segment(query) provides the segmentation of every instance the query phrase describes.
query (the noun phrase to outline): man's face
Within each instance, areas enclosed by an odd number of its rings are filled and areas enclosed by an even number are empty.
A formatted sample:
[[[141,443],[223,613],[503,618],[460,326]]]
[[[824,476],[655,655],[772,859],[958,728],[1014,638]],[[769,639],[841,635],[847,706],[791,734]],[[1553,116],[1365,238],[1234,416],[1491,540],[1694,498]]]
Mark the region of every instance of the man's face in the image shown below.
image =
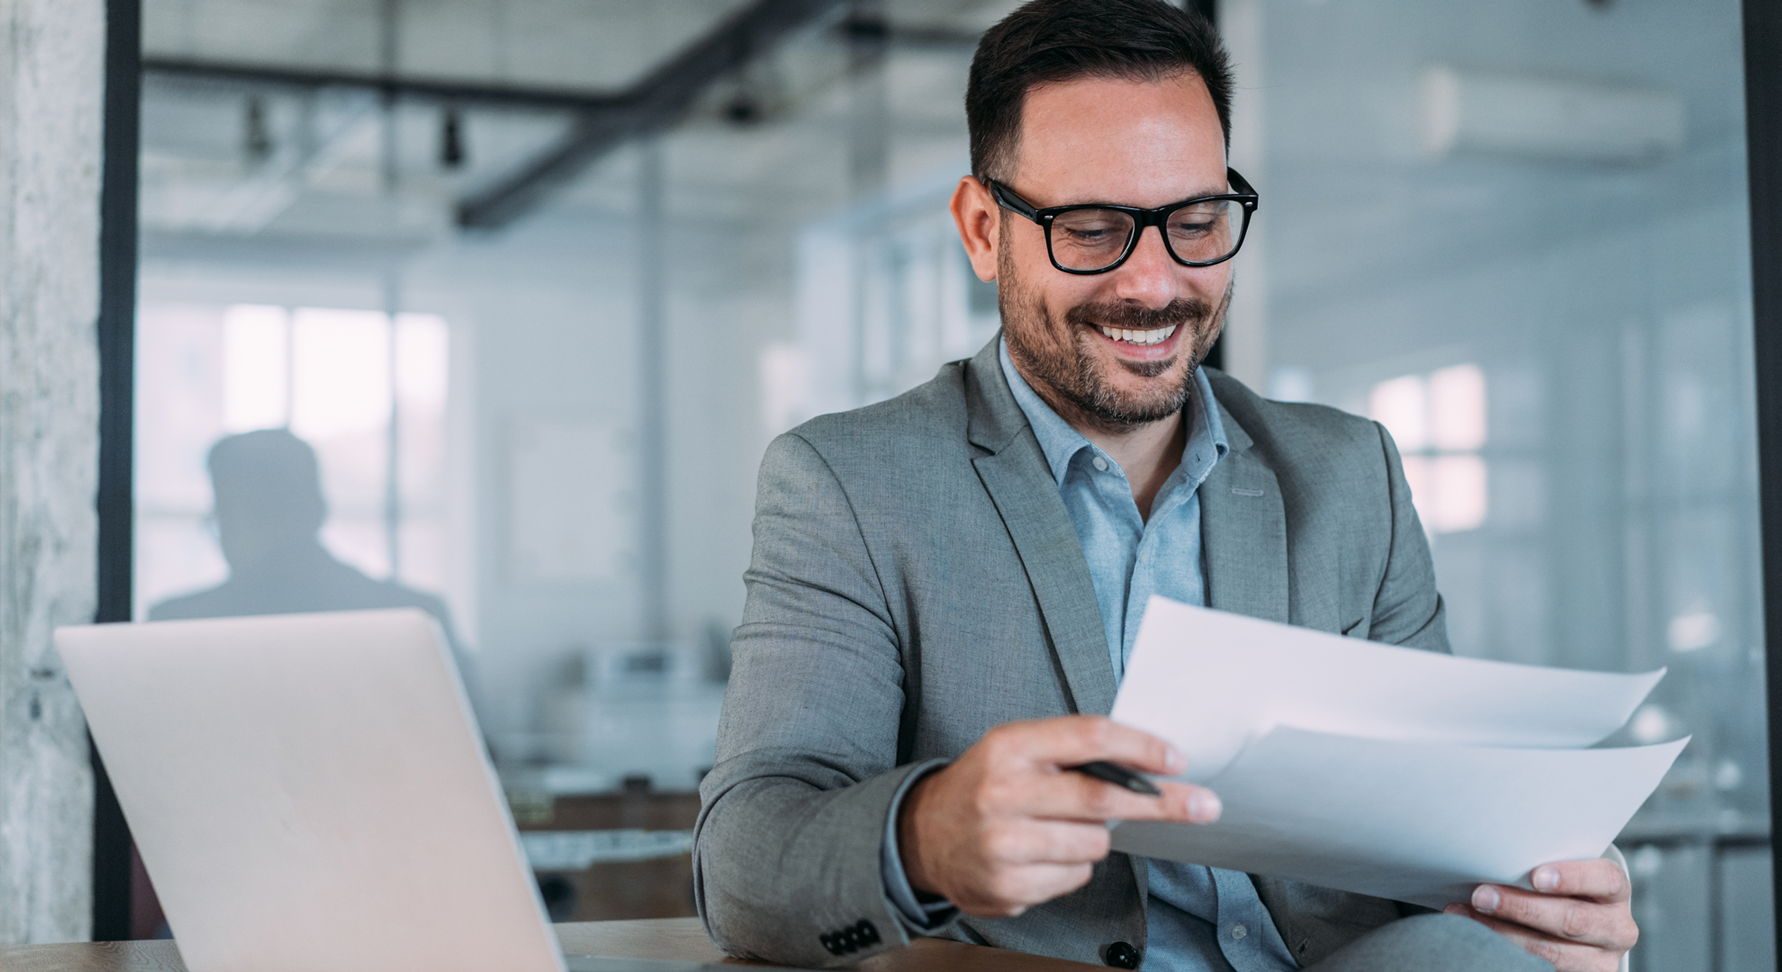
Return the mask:
[[[1071,417],[1115,434],[1172,415],[1182,408],[1193,372],[1219,333],[1230,297],[1231,263],[1192,269],[1171,259],[1155,226],[1144,230],[1130,259],[1113,271],[1096,275],[1068,275],[1051,265],[1042,226],[1001,210],[994,264],[1003,321],[1012,360],[1040,394]],[[1157,82],[1089,79],[1038,87],[1028,94],[1010,189],[1038,208],[1100,201],[1149,209],[1197,196],[1228,192],[1222,131],[1214,105],[1200,77],[1188,74]]]

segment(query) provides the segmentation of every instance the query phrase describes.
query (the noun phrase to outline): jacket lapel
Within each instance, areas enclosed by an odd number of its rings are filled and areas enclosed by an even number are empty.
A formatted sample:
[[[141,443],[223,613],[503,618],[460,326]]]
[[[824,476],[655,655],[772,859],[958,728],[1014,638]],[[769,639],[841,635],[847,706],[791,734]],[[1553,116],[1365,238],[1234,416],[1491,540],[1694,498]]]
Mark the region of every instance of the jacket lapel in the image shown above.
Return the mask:
[[[1034,591],[1059,666],[1064,675],[1077,713],[1105,714],[1112,710],[1116,686],[1098,602],[1081,545],[1040,446],[1007,385],[998,356],[1000,335],[973,358],[967,367],[968,439],[989,453],[972,461],[1012,540]]]
[[[1209,608],[1285,623],[1289,620],[1288,554],[1283,499],[1275,475],[1261,459],[1251,453],[1252,440],[1228,410],[1220,406],[1230,450],[1200,487],[1203,557],[1207,602]]]

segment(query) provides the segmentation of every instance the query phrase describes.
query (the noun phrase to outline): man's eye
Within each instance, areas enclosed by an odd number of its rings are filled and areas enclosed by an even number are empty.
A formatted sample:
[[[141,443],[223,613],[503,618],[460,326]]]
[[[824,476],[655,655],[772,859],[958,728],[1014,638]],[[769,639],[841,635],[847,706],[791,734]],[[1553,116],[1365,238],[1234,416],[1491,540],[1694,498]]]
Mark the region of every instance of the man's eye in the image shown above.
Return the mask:
[[[1055,240],[1078,246],[1113,246],[1123,242],[1130,231],[1130,221],[1115,211],[1090,209],[1072,211],[1061,215],[1053,224]]]

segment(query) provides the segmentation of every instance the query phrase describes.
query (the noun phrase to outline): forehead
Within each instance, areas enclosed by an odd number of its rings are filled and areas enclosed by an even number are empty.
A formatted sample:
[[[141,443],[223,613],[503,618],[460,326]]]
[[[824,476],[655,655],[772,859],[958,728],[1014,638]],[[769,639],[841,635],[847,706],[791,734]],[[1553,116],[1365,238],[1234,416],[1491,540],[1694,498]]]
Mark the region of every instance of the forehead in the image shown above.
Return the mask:
[[[1223,136],[1216,109],[1203,81],[1196,73],[1181,73],[1153,81],[1110,78],[1087,78],[1037,86],[1025,98],[1014,175],[1016,189],[1036,205],[1061,205],[1101,200],[1153,207],[1204,192],[1224,191],[1225,159]]]

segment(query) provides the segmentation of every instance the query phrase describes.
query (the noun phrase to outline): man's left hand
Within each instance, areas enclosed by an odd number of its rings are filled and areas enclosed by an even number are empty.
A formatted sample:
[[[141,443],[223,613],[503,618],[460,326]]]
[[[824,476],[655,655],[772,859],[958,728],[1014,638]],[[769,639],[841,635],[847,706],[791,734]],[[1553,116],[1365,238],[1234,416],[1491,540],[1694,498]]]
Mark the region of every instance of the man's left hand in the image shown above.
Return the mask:
[[[1636,942],[1639,930],[1631,915],[1629,878],[1615,862],[1607,859],[1553,863],[1536,868],[1530,876],[1536,891],[1490,884],[1477,886],[1469,904],[1450,904],[1444,911],[1475,919],[1555,967],[1556,972],[1617,972],[1623,956]]]

